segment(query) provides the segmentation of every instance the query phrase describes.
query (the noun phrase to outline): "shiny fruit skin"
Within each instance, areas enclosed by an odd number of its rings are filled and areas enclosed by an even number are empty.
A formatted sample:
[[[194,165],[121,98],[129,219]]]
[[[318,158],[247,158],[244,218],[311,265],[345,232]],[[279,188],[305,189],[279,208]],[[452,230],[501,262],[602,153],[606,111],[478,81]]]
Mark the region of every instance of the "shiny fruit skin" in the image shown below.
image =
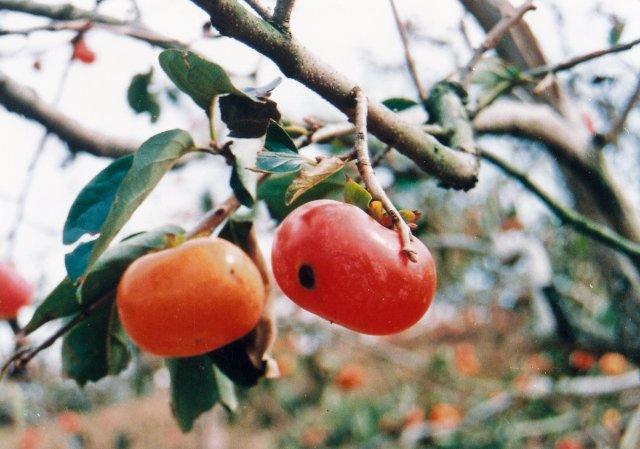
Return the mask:
[[[5,263],[0,263],[0,319],[12,319],[16,318],[20,308],[30,303],[33,292],[33,288],[16,270],[12,265]]]
[[[177,247],[146,255],[136,260],[125,272],[119,283],[117,294],[117,307],[123,327],[132,340],[147,352],[166,357],[188,357],[206,353],[232,342],[250,332],[259,321],[265,301],[265,288],[259,271],[251,259],[238,247],[223,239],[199,238],[187,242]]]
[[[385,228],[356,206],[331,200],[316,200],[301,206],[288,215],[277,230],[272,250],[272,265],[275,278],[283,292],[299,306],[330,321],[364,334],[381,335],[393,334],[409,328],[425,314],[431,303],[436,290],[436,273],[434,261],[428,249],[416,238],[413,242],[413,249],[417,252],[418,262],[413,264],[401,251],[400,237],[397,231]]]

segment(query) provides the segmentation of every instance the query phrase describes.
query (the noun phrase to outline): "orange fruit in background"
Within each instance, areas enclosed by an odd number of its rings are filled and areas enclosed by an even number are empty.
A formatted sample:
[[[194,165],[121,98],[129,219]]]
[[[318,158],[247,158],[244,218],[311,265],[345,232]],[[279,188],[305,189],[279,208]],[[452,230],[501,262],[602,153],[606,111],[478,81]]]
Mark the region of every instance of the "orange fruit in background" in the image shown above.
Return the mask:
[[[596,361],[596,356],[588,351],[577,349],[572,352],[569,357],[569,364],[574,368],[580,371],[587,371],[592,368]]]
[[[260,272],[251,259],[240,248],[225,240],[217,238],[197,238],[189,241],[179,246],[143,256],[131,264],[122,277],[118,286],[116,303],[123,327],[132,340],[145,351],[165,357],[187,357],[206,353],[232,342],[250,332],[256,325],[261,315],[265,300],[265,289]]]
[[[465,376],[474,376],[478,374],[481,368],[481,365],[477,355],[476,349],[474,345],[470,343],[461,343],[454,346],[454,365],[457,372],[458,373]]]
[[[315,426],[311,426],[304,430],[300,437],[300,444],[304,447],[308,447],[310,448],[317,447],[323,444],[327,437],[328,433],[325,429]]]
[[[16,318],[19,310],[30,302],[33,293],[33,289],[26,279],[24,279],[12,265],[8,263],[0,263],[0,319],[11,319]]]
[[[78,434],[82,429],[82,420],[81,416],[77,413],[72,411],[64,411],[59,414],[57,418],[57,424],[60,429],[64,432],[71,434]]]
[[[20,438],[18,449],[36,449],[40,447],[44,439],[42,431],[36,427],[27,427],[23,432]]]
[[[407,427],[423,423],[425,420],[425,414],[423,409],[419,407],[414,407],[406,413],[403,419],[403,427]]]
[[[603,413],[601,421],[604,428],[612,432],[616,432],[621,429],[622,421],[622,417],[620,413],[617,409],[613,408],[609,408]]]
[[[555,449],[583,449],[583,445],[581,441],[575,438],[565,437],[556,441],[555,445]]]
[[[427,247],[415,237],[411,247],[417,252],[417,262],[411,262],[403,252],[399,233],[395,230],[387,229],[358,207],[332,200],[316,200],[298,207],[286,217],[277,230],[273,244],[272,263],[275,279],[285,295],[305,310],[352,330],[365,334],[386,335],[400,332],[412,326],[424,315],[431,304],[436,290],[436,270],[434,261]]]
[[[73,51],[71,59],[80,61],[86,64],[91,64],[96,60],[96,55],[94,51],[90,49],[83,38],[81,38],[76,40],[73,44]]]
[[[337,385],[344,390],[351,390],[362,386],[365,380],[366,376],[365,370],[361,365],[352,363],[344,364],[339,371],[335,380]]]
[[[430,410],[427,418],[431,426],[444,430],[448,430],[457,427],[462,417],[460,411],[453,405],[445,403],[437,403]]]
[[[618,353],[614,353],[610,352],[602,355],[598,362],[599,369],[603,374],[610,375],[616,375],[624,373],[628,370],[628,362],[626,358],[622,355]]]

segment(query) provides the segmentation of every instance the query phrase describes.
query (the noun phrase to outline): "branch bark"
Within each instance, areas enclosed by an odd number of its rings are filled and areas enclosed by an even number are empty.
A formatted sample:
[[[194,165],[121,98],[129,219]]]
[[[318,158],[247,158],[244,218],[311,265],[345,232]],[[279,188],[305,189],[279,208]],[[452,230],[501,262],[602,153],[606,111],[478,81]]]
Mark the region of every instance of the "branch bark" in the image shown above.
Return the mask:
[[[133,143],[111,137],[88,129],[75,120],[63,114],[56,109],[44,103],[33,90],[14,81],[0,72],[0,103],[9,111],[39,122],[49,132],[54,134],[67,143],[72,153],[83,151],[97,156],[115,158],[134,152],[139,146]]]
[[[532,0],[529,0],[524,3],[516,10],[511,14],[505,15],[487,34],[483,42],[474,52],[470,60],[467,64],[461,71],[460,77],[463,85],[468,85],[475,67],[486,52],[496,47],[504,36],[508,33],[510,29],[519,23],[528,11],[536,9]]]
[[[411,261],[417,262],[417,255],[416,251],[412,249],[412,235],[407,223],[403,220],[398,211],[384,191],[374,174],[368,151],[367,126],[367,99],[362,90],[358,86],[354,90],[354,94],[356,102],[355,121],[356,132],[354,145],[357,158],[357,164],[358,170],[366,187],[372,195],[374,200],[379,200],[391,218],[400,235],[402,246],[402,250]]]
[[[353,120],[354,112],[352,92],[357,85],[325,63],[319,60],[294,39],[290,38],[268,23],[251,14],[235,0],[191,0],[205,10],[211,17],[211,21],[221,34],[235,39],[246,44],[274,61],[285,75],[300,82],[314,91],[331,103]],[[368,107],[368,118],[369,131],[385,143],[392,146],[410,158],[423,170],[437,177],[447,186],[460,189],[469,189],[476,185],[477,179],[477,171],[476,156],[449,148],[441,143],[434,137],[423,132],[419,127],[408,123],[379,103],[371,102]]]
[[[291,14],[295,4],[295,0],[278,0],[274,10],[272,21],[275,24],[284,31],[288,33],[290,26],[290,20]]]

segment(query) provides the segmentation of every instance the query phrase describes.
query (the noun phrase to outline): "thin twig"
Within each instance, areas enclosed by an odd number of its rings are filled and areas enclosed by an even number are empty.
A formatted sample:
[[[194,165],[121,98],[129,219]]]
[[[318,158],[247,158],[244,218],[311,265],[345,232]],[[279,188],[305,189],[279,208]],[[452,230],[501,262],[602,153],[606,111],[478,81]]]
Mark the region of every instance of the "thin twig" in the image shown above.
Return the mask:
[[[640,244],[628,239],[617,233],[608,227],[595,222],[574,210],[561,204],[546,193],[540,187],[530,180],[527,174],[510,165],[510,164],[499,157],[485,150],[481,150],[480,156],[495,165],[512,178],[518,181],[528,190],[534,194],[548,206],[551,210],[562,222],[567,224],[580,233],[600,242],[609,247],[626,254],[637,260],[640,256]]]
[[[640,406],[634,412],[629,419],[627,423],[625,432],[620,441],[619,449],[637,449],[640,444]]]
[[[7,235],[6,258],[12,259],[19,229],[23,220],[27,202],[27,198],[34,179],[35,170],[39,161],[43,154],[50,134],[50,130],[46,130],[41,139],[27,168],[25,179],[17,200],[17,209],[13,223],[10,227]],[[73,61],[68,62],[60,79],[57,91],[52,103],[54,107],[59,103],[63,93]]]
[[[415,62],[410,50],[408,37],[405,25],[401,19],[394,0],[389,0],[393,13],[396,25],[402,42],[406,64],[415,86],[418,92],[419,97],[423,103],[426,102],[428,95],[421,81],[416,67]]]
[[[187,233],[187,238],[192,238],[196,236],[209,233],[218,226],[232,213],[240,207],[240,204],[235,196],[231,196],[217,207],[211,210],[203,216],[201,220],[196,225],[196,226]]]
[[[410,229],[380,185],[373,171],[369,155],[368,147],[367,128],[367,99],[361,88],[357,87],[354,90],[354,95],[356,102],[355,115],[354,119],[356,130],[354,147],[357,155],[357,164],[358,170],[366,187],[372,195],[373,199],[381,201],[385,209],[390,216],[400,235],[402,246],[402,250],[412,262],[417,262],[417,253],[412,247],[412,235]]]
[[[290,24],[290,20],[291,14],[295,4],[295,0],[278,0],[275,7],[272,19],[272,22],[276,25],[282,30],[289,33]]]
[[[552,65],[547,65],[533,68],[525,72],[525,74],[534,77],[540,77],[545,76],[550,73],[556,73],[568,70],[580,64],[608,55],[629,50],[640,43],[640,38],[639,38],[630,42],[614,46],[607,49],[603,49],[592,52],[572,58],[564,62]]]
[[[260,2],[260,0],[244,0],[260,17],[266,21],[272,21],[272,15],[269,9]]]
[[[479,47],[474,52],[471,58],[465,67],[461,70],[460,75],[463,85],[468,85],[470,81],[475,67],[486,52],[496,47],[504,36],[508,33],[511,28],[519,23],[527,12],[536,9],[533,0],[529,0],[524,3],[511,14],[504,16],[487,34],[485,39]]]
[[[634,91],[627,101],[621,113],[613,123],[610,130],[605,134],[604,139],[605,143],[616,143],[619,136],[624,130],[628,118],[631,112],[640,100],[640,75],[639,77]]]

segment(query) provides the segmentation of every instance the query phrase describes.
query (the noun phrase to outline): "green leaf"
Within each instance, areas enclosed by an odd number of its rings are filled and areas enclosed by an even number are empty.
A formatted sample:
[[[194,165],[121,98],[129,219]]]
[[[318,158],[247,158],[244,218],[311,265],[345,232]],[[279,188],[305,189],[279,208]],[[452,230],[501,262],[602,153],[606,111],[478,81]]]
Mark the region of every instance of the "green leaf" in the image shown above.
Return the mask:
[[[76,288],[72,281],[66,276],[36,309],[30,321],[23,329],[25,333],[29,334],[37,329],[47,322],[74,314],[80,311],[81,307],[76,298]]]
[[[255,200],[257,185],[257,174],[247,168],[255,167],[257,157],[257,153],[262,146],[262,142],[256,138],[252,140],[236,141],[231,145],[230,150],[234,156],[234,163],[231,174],[230,185],[236,197],[241,204],[247,207],[253,207]]]
[[[335,174],[303,193],[289,205],[285,204],[285,193],[288,187],[296,176],[295,172],[286,174],[277,174],[271,175],[258,185],[258,198],[265,201],[269,210],[271,217],[277,221],[281,221],[293,210],[303,204],[310,201],[329,197],[336,198],[341,198],[344,181],[344,176],[340,173]]]
[[[213,371],[216,384],[217,396],[219,398],[219,402],[223,405],[228,412],[235,413],[238,407],[238,399],[237,397],[234,383],[217,367],[213,364]]]
[[[213,99],[218,95],[231,93],[241,96],[247,95],[236,88],[223,68],[216,64],[206,60],[194,53],[186,50],[169,49],[163,51],[159,56],[159,61],[162,68],[177,87],[188,95],[202,108],[208,112]]]
[[[291,183],[285,193],[285,204],[290,205],[305,192],[339,171],[344,167],[345,162],[337,157],[328,157],[323,159],[316,165],[303,167],[299,174]]]
[[[266,137],[264,147],[267,150],[271,152],[294,153],[298,153],[298,149],[288,133],[275,121],[271,121],[267,129]]]
[[[127,91],[127,99],[130,106],[136,114],[147,113],[150,115],[151,122],[154,123],[158,120],[160,113],[160,106],[155,95],[148,90],[153,76],[153,69],[150,69],[148,72],[135,75],[131,81]]]
[[[264,148],[266,148],[257,155],[256,168],[264,172],[275,173],[285,173],[296,172],[300,170],[301,166],[305,160],[298,154],[298,150],[294,143],[284,129],[279,126],[275,121],[272,121],[268,127]]]
[[[95,234],[99,232],[103,223],[106,218],[114,198],[119,187],[129,170],[133,162],[134,155],[127,155],[115,160],[92,179],[80,192],[74,201],[69,211],[63,230],[63,243],[67,245],[72,244],[85,234]]]
[[[95,382],[108,375],[116,375],[125,369],[130,360],[129,344],[118,318],[115,304],[111,302],[94,311],[92,315],[72,328],[64,337],[62,347],[62,364],[64,372],[82,386],[91,381]]]
[[[219,103],[222,121],[226,124],[230,131],[230,137],[241,138],[256,138],[264,136],[271,120],[280,120],[281,115],[277,108],[277,104],[271,100],[256,101],[244,96],[228,95],[220,98]]]
[[[344,190],[344,199],[346,203],[352,204],[360,208],[365,211],[367,211],[372,200],[372,195],[361,185],[350,178],[347,179]]]
[[[156,135],[145,142],[135,154],[131,167],[122,182],[114,198],[110,209],[100,229],[100,236],[95,240],[93,249],[87,262],[82,259],[83,254],[73,254],[66,265],[74,267],[74,275],[84,266],[83,273],[90,269],[109,244],[138,207],[151,192],[165,174],[177,161],[181,156],[194,149],[194,144],[189,134],[182,130],[170,130]],[[76,279],[69,273],[72,280]]]
[[[66,254],[64,258],[66,271],[71,280],[75,282],[83,275],[85,271],[95,245],[96,240],[88,242],[84,242],[77,245],[70,253]]]
[[[211,359],[205,355],[188,358],[174,358],[166,360],[171,379],[171,406],[173,414],[183,432],[187,432],[192,429],[195,421],[200,415],[213,407],[218,399],[217,385],[213,370]]]
[[[84,305],[90,305],[116,289],[121,276],[131,263],[140,257],[151,252],[166,248],[171,237],[184,235],[185,231],[177,226],[169,225],[147,232],[140,233],[125,239],[117,245],[109,249],[100,257],[86,277],[80,289],[80,302]]]
[[[410,108],[419,104],[415,101],[407,98],[396,97],[394,98],[390,98],[382,102],[383,105],[395,112],[399,112]]]

